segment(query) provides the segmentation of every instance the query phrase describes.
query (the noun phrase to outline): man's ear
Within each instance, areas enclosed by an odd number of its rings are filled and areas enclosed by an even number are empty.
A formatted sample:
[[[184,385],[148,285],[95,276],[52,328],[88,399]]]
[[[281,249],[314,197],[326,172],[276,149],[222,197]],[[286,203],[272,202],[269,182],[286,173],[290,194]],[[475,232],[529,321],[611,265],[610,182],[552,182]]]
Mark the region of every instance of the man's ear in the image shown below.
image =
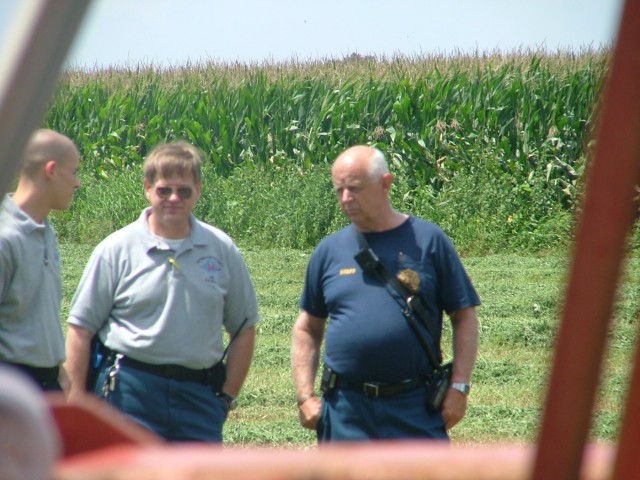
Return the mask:
[[[44,170],[46,178],[50,178],[52,177],[57,166],[57,162],[54,160],[48,160],[44,167]]]
[[[394,178],[392,174],[390,173],[386,173],[382,175],[382,182],[383,188],[387,191],[389,191],[393,182]]]
[[[148,200],[149,198],[150,190],[152,186],[150,182],[145,178],[144,177],[143,182],[145,192],[145,196]]]

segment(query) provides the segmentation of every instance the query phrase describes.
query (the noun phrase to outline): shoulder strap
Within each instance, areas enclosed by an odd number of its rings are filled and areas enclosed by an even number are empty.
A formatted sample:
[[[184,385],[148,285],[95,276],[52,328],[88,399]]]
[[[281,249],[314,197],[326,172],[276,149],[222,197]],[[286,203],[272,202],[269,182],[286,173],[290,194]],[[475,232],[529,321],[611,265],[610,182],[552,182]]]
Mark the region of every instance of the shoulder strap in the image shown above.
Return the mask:
[[[442,356],[439,343],[439,337],[429,319],[428,313],[421,299],[418,295],[411,292],[389,271],[373,251],[362,233],[353,226],[361,251],[354,257],[365,273],[370,273],[376,275],[394,299],[399,303],[402,312],[433,364],[437,368],[442,362]],[[415,320],[416,316],[427,329],[437,345],[437,353],[433,353],[433,348],[424,338]],[[394,295],[393,291],[400,295],[402,302]]]

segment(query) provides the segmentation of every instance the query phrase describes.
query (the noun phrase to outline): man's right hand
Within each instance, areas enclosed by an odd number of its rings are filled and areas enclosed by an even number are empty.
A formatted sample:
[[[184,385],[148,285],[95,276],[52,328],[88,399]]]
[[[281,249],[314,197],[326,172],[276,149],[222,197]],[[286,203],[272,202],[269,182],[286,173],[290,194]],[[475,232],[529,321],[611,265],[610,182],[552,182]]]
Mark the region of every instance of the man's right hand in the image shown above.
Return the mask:
[[[299,406],[299,417],[301,425],[305,428],[313,430],[316,430],[318,422],[320,418],[322,403],[321,399],[315,396],[313,396],[306,400],[301,404]]]

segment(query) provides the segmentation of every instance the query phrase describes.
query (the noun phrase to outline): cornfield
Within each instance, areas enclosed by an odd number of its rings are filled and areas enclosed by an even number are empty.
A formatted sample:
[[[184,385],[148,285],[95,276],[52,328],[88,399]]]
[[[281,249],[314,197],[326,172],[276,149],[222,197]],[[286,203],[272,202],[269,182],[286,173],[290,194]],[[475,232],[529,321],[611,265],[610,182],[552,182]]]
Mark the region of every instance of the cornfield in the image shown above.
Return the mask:
[[[374,144],[386,154],[393,173],[403,186],[401,199],[416,208],[427,191],[431,199],[461,175],[507,178],[516,195],[541,187],[550,201],[569,211],[575,205],[588,156],[588,138],[595,114],[598,94],[606,74],[609,56],[608,50],[577,52],[527,52],[447,57],[436,56],[379,58],[353,56],[340,60],[324,60],[313,63],[245,64],[202,64],[164,70],[148,66],[90,71],[69,70],[63,74],[45,119],[45,124],[74,138],[83,153],[84,165],[96,179],[106,179],[139,165],[150,148],[160,142],[183,138],[203,149],[208,164],[222,179],[233,175],[237,168],[304,172],[317,165],[329,163],[345,148],[355,144]]]

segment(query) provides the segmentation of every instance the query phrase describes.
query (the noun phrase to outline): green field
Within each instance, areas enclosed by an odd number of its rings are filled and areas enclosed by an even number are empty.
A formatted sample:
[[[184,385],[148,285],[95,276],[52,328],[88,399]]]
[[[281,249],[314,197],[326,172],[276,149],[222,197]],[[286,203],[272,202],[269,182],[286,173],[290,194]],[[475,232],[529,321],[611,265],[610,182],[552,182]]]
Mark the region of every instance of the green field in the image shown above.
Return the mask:
[[[567,259],[563,256],[527,256],[506,254],[478,257],[466,257],[463,261],[484,303],[478,310],[481,327],[479,355],[475,371],[467,418],[450,433],[455,443],[535,442],[552,355],[553,344],[564,293]],[[314,444],[314,436],[298,425],[289,355],[291,328],[298,311],[298,302],[309,252],[289,249],[247,249],[242,249],[257,290],[261,316],[253,365],[239,399],[240,407],[232,412],[225,428],[226,443],[234,445],[307,446]],[[631,356],[634,348],[637,320],[640,309],[640,262],[633,258],[627,265],[627,276],[622,286],[619,306],[610,330],[609,349],[592,432],[593,439],[608,441],[615,439],[618,431],[620,410],[624,403]],[[63,311],[65,315],[82,270],[91,250],[90,245],[64,244],[60,247],[63,263],[64,297]],[[450,330],[445,335],[445,352],[450,351]]]
[[[51,215],[61,242],[64,282],[64,316],[92,247],[113,231],[135,220],[144,206],[141,164],[148,150],[160,142],[186,139],[204,151],[203,192],[194,212],[197,217],[226,231],[241,246],[257,289],[261,314],[254,364],[240,398],[240,408],[231,414],[224,436],[233,445],[309,446],[315,437],[298,426],[289,361],[290,338],[308,256],[321,238],[347,224],[335,201],[328,166],[344,148],[356,144],[370,144],[384,151],[395,179],[391,194],[394,208],[437,223],[452,238],[482,298],[480,348],[467,418],[451,432],[455,443],[531,442],[536,438],[564,292],[569,251],[586,184],[599,93],[608,71],[609,51],[537,52],[448,57],[352,58],[301,64],[208,64],[165,70],[150,67],[64,72],[43,123],[70,136],[82,150],[81,187],[69,211]],[[609,346],[592,429],[592,438],[607,441],[616,438],[640,309],[639,228],[629,237],[630,260],[608,336]],[[449,350],[450,331],[444,337]]]
[[[294,63],[247,65],[206,64],[166,70],[149,67],[64,72],[44,119],[45,125],[73,137],[82,152],[82,186],[70,211],[53,219],[62,240],[92,244],[136,218],[145,201],[142,194],[140,165],[148,150],[160,142],[186,139],[202,149],[205,159],[204,192],[197,209],[198,218],[218,226],[244,244],[266,248],[310,249],[329,233],[344,225],[331,191],[328,166],[342,150],[355,144],[372,144],[384,152],[396,180],[392,195],[395,207],[439,224],[465,254],[482,255],[509,252],[538,253],[563,249],[570,243],[574,214],[580,206],[599,91],[607,73],[609,50],[576,52],[517,52],[507,55],[395,57],[374,59],[357,57],[300,64]]]

